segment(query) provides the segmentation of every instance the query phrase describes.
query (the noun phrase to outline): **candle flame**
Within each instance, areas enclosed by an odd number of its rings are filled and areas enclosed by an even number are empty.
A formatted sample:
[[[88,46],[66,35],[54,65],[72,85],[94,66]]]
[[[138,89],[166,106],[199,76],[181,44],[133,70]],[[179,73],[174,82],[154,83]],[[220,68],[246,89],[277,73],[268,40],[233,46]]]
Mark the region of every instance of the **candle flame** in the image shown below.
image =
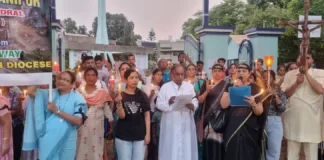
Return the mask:
[[[28,95],[27,94],[27,90],[22,91],[24,92],[24,96]]]
[[[260,93],[262,94],[264,91],[262,88]]]

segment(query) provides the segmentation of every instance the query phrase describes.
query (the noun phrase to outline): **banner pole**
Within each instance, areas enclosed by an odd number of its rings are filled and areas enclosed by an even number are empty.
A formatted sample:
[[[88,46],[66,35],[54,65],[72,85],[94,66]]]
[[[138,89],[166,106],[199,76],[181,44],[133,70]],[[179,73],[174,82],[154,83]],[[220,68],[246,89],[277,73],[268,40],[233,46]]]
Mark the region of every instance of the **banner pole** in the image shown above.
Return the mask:
[[[49,102],[52,102],[52,90],[53,86],[51,82],[49,85]]]

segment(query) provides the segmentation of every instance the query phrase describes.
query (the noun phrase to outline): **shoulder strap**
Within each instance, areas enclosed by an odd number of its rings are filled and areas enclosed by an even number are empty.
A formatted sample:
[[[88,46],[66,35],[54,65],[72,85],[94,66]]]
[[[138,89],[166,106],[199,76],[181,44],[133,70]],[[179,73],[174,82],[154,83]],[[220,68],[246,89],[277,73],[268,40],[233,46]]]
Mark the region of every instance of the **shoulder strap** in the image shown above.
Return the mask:
[[[217,104],[220,100],[223,94],[228,83],[226,81],[222,89],[217,98],[211,106],[207,112],[206,116],[207,114],[207,118],[209,114],[210,115],[218,106]],[[205,116],[204,119],[206,118]]]

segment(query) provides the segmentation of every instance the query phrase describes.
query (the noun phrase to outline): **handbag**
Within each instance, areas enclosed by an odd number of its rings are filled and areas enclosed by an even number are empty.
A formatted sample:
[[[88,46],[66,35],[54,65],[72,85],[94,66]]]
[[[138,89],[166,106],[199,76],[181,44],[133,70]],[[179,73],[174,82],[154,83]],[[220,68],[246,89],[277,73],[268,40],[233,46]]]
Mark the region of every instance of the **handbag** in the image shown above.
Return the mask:
[[[202,113],[200,117],[199,116],[196,122],[196,130],[198,142],[203,142],[204,136],[204,128],[205,112],[205,104],[206,104],[205,102],[202,109]],[[215,102],[214,103],[207,113],[208,116],[213,109],[214,109],[215,105],[215,103],[218,104],[219,104],[220,99],[222,96],[225,89],[227,85],[227,83],[225,83],[222,90],[218,96]],[[216,108],[218,106],[217,104]]]
[[[226,126],[226,125],[228,118],[228,109],[222,109],[220,106],[220,99],[222,96],[228,83],[226,81],[226,84],[224,85],[222,90],[219,95],[217,99],[212,106],[207,114],[208,115],[210,115],[210,112],[212,112],[210,118],[209,122],[210,122],[212,129],[213,127],[214,132],[219,133],[224,133]]]
[[[213,114],[213,115],[210,121],[211,126],[214,131],[214,132],[219,133],[224,133],[226,126],[228,118],[228,109],[217,109]]]

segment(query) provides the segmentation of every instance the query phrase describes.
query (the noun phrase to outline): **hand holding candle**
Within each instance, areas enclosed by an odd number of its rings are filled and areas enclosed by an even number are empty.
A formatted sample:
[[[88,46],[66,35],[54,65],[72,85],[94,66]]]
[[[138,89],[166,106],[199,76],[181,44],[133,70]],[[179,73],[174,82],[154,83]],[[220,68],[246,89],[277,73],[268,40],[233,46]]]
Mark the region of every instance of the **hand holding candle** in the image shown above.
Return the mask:
[[[109,84],[112,85],[116,84],[115,83],[114,75],[113,77],[112,75],[110,81],[109,79]]]
[[[27,90],[24,90],[23,93],[23,95],[26,99],[27,95]]]
[[[118,86],[118,93],[121,93],[122,91],[121,83],[119,83]]]
[[[252,97],[256,98],[261,95],[262,95],[264,90],[262,88],[261,91],[257,94]]]

